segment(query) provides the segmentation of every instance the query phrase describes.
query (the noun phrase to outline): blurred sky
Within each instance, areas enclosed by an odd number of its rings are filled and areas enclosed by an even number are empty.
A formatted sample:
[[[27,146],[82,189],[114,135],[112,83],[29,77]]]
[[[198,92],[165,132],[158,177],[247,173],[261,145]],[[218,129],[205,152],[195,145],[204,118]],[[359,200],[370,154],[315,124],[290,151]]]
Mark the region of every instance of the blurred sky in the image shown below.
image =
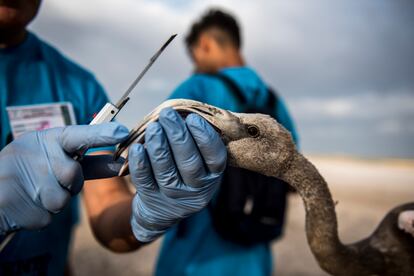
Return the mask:
[[[302,150],[306,153],[353,155],[372,158],[379,157],[393,157],[414,158],[414,1],[382,0],[313,1],[237,0],[205,1],[129,0],[43,0],[41,11],[31,28],[40,36],[58,48],[65,54],[94,73],[113,100],[118,99],[143,67],[154,52],[172,33],[179,33],[178,37],[159,59],[135,90],[132,99],[117,119],[131,128],[147,113],[165,99],[173,89],[191,73],[192,67],[185,50],[183,40],[190,24],[208,7],[221,7],[234,13],[242,24],[244,41],[243,52],[249,65],[256,69],[270,85],[276,88],[286,101],[299,129]]]

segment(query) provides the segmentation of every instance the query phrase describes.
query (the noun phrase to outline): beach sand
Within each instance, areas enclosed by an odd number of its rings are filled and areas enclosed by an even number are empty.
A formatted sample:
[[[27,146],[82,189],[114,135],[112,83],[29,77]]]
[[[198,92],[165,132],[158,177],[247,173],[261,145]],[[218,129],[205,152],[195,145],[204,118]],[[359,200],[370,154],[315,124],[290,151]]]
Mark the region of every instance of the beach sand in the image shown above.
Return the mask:
[[[387,212],[397,205],[414,200],[414,161],[398,160],[369,160],[348,158],[312,156],[310,160],[314,163],[329,184],[334,200],[338,202],[336,209],[338,215],[339,231],[341,239],[344,243],[353,242],[370,235]],[[153,269],[160,243],[158,241],[134,253],[122,254],[114,254],[100,246],[94,239],[91,233],[83,212],[81,223],[75,232],[70,259],[74,275],[97,275],[101,276],[112,275],[152,275]],[[310,251],[307,244],[304,229],[305,215],[301,199],[296,195],[290,195],[287,222],[283,238],[273,244],[272,249],[274,254],[275,274],[281,276],[318,275],[328,275],[319,268]]]

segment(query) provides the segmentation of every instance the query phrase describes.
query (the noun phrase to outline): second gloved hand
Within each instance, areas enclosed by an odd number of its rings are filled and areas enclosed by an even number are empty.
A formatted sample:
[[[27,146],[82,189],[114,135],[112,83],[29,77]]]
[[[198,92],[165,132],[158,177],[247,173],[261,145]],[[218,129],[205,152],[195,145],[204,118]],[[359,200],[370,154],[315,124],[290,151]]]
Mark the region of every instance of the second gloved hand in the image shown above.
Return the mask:
[[[80,163],[73,160],[72,156],[75,152],[87,150],[92,147],[110,146],[122,142],[128,135],[128,129],[116,123],[108,123],[99,125],[83,126],[71,126],[27,133],[18,138],[3,149],[0,153],[0,235],[19,229],[37,229],[45,226],[51,221],[51,213],[58,213],[66,204],[72,195],[77,194],[81,189],[85,179],[115,176],[118,168],[113,167],[105,156],[85,156],[82,168]],[[81,169],[87,167],[86,172]]]
[[[206,121],[196,114],[190,114],[185,121],[173,110],[169,108],[161,111],[159,121],[151,124],[147,127],[145,137],[146,148],[140,144],[133,144],[129,150],[129,168],[131,179],[137,190],[133,201],[131,223],[132,229],[136,238],[142,242],[149,242],[160,236],[170,227],[182,219],[200,210],[207,205],[220,184],[222,175],[226,165],[227,152],[225,146],[218,134]]]

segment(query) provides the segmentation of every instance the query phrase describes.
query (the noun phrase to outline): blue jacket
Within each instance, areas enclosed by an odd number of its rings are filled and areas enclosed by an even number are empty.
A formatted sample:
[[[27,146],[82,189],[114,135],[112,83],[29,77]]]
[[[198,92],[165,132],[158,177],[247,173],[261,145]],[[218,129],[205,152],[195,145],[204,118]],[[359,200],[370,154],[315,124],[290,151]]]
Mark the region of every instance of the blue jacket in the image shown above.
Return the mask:
[[[213,227],[209,211],[205,209],[185,220],[186,228],[185,235],[181,235],[179,225],[172,228],[165,236],[156,267],[156,275],[164,276],[187,275],[212,275],[216,276],[225,275],[247,275],[251,276],[262,275],[270,275],[272,270],[272,258],[269,244],[258,244],[247,249],[241,246],[223,239],[217,234]],[[179,86],[169,98],[185,98],[204,102],[225,109],[237,112],[243,111],[238,101],[223,81],[213,76],[202,74],[195,74]],[[224,68],[220,73],[230,77],[239,87],[248,101],[259,107],[263,107],[267,101],[267,86],[254,71],[248,67]],[[283,102],[279,96],[275,114],[279,120],[292,134],[296,142],[297,138],[293,123]]]
[[[73,103],[77,124],[88,124],[93,116],[106,102],[107,98],[102,88],[95,80],[94,76],[66,58],[52,47],[40,40],[34,34],[29,34],[25,41],[16,47],[0,50],[0,150],[11,140],[11,132],[6,110],[7,106],[25,105],[66,101]],[[78,219],[78,204],[76,198],[60,213],[53,216],[52,223],[44,229],[35,231],[19,231],[8,245],[0,254],[0,275],[63,275],[66,263],[72,228]]]

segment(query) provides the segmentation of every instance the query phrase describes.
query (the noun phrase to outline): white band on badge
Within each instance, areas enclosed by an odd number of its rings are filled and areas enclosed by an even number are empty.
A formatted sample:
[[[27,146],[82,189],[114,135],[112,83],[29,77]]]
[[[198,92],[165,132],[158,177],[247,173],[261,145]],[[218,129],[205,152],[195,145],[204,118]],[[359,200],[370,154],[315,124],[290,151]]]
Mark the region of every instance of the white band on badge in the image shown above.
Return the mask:
[[[76,124],[76,120],[72,103],[68,102],[60,102],[58,103],[42,104],[18,106],[12,106],[6,107],[10,125],[13,136],[13,139],[15,139],[24,133],[30,131],[37,131],[55,127],[61,127],[69,125]]]

